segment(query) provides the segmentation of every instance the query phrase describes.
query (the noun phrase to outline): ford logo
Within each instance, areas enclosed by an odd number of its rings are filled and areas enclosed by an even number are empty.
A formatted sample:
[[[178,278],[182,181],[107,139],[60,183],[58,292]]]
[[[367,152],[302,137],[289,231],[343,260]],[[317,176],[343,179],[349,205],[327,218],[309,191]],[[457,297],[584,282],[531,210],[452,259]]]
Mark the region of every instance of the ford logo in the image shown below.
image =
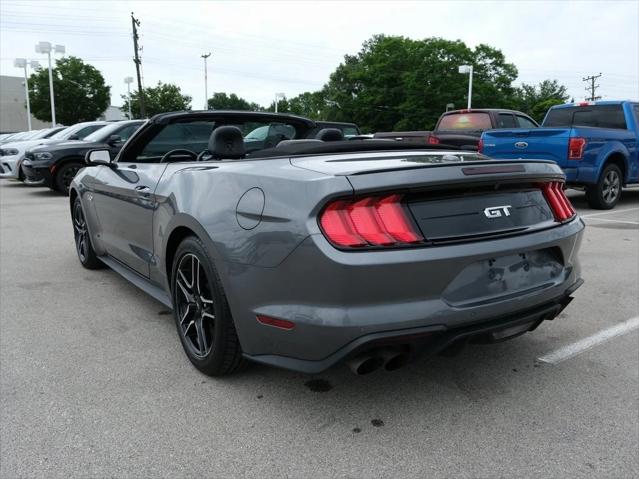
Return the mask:
[[[528,147],[528,143],[526,142],[520,141],[522,142],[516,142],[514,145],[516,148],[523,149]]]

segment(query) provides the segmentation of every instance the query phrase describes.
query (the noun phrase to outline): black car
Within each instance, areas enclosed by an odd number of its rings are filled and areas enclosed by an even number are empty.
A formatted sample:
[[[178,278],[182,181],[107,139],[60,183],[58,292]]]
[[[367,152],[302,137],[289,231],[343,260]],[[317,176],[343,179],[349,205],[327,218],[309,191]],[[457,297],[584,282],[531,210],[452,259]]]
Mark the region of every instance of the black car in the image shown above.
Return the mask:
[[[131,120],[107,124],[86,137],[82,141],[74,140],[48,145],[42,145],[34,148],[27,152],[21,166],[26,184],[34,186],[45,185],[52,189],[68,194],[69,187],[73,179],[79,170],[85,166],[84,157],[89,150],[99,148],[108,148],[113,159],[128,139],[144,122],[143,120]]]

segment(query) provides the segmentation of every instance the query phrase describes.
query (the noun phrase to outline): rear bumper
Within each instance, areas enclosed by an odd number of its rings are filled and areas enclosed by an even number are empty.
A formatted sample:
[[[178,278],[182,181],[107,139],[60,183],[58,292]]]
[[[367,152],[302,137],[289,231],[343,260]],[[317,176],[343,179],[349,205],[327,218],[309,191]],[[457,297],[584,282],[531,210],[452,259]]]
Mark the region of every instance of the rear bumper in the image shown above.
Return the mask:
[[[265,268],[227,263],[219,266],[243,350],[250,359],[301,371],[316,372],[326,368],[376,339],[435,332],[461,331],[465,328],[512,321],[535,312],[538,308],[557,306],[580,284],[580,268],[577,257],[584,226],[578,217],[569,223],[526,235],[460,244],[390,251],[346,252],[336,250],[320,235],[311,235],[277,267]],[[552,272],[552,278],[527,289],[507,289],[515,283],[489,279],[482,267],[496,258],[495,265],[500,266],[500,258],[550,250],[560,256],[561,269],[543,264],[532,267]],[[256,322],[256,313],[295,322],[293,330],[282,330]],[[513,273],[525,279],[527,273],[516,267]],[[463,287],[467,278],[471,281],[466,294]]]
[[[553,320],[572,300],[571,294],[583,284],[581,278],[567,290],[561,297],[532,309],[516,312],[510,315],[486,321],[481,321],[464,327],[450,328],[443,325],[436,325],[410,329],[369,334],[358,338],[322,360],[312,361],[277,355],[243,355],[248,359],[272,366],[313,374],[321,372],[347,359],[368,351],[374,351],[389,347],[401,348],[411,357],[434,355],[449,348],[475,341],[482,342],[496,342],[491,335],[523,325],[522,333],[534,330],[545,320]]]

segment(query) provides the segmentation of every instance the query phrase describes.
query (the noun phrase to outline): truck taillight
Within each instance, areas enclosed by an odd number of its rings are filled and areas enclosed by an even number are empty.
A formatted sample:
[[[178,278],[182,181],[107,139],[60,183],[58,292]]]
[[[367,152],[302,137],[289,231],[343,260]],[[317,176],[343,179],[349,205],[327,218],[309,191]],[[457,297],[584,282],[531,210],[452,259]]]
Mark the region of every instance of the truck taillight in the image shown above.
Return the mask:
[[[568,158],[570,160],[582,160],[586,144],[586,139],[581,137],[574,137],[569,139]]]
[[[321,213],[319,221],[323,234],[334,245],[338,247],[357,248],[370,246],[387,247],[408,245],[420,242],[424,239],[414,226],[402,202],[402,196],[397,194],[382,196],[373,196],[350,200],[338,200],[330,203]]]
[[[576,212],[564,192],[562,182],[550,182],[539,185],[548,203],[552,210],[556,220],[560,222],[563,222],[574,217]]]
[[[433,135],[430,135],[428,138],[428,144],[432,144],[435,145],[440,143],[440,142],[439,138]]]
[[[478,144],[478,153],[482,153],[483,151],[484,145],[483,138],[480,138]]]

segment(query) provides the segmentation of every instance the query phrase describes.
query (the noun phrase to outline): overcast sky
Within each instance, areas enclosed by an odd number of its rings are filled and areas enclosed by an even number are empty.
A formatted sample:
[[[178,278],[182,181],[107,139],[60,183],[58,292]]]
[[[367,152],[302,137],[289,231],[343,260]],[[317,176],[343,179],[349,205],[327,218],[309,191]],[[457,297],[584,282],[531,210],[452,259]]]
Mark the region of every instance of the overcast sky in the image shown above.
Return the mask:
[[[77,56],[98,67],[111,87],[113,105],[122,105],[121,95],[127,92],[124,77],[134,75],[130,11],[140,19],[144,85],[149,86],[161,81],[175,83],[193,98],[193,109],[204,107],[203,53],[213,52],[209,62],[209,95],[216,91],[233,92],[249,100],[268,106],[277,91],[290,97],[302,92],[321,88],[345,54],[356,54],[363,42],[374,34],[402,35],[416,39],[436,36],[452,40],[460,39],[470,46],[485,43],[500,49],[519,70],[518,83],[536,83],[547,78],[560,80],[577,100],[585,98],[583,76],[601,73],[599,94],[605,99],[639,99],[639,1],[503,1],[394,2],[370,1],[339,2],[267,1],[254,2],[120,1],[36,1],[0,0],[0,74],[18,76],[22,73],[12,65],[15,57],[25,57],[46,63],[45,57],[34,52],[34,46],[39,40],[65,45],[67,55]]]

